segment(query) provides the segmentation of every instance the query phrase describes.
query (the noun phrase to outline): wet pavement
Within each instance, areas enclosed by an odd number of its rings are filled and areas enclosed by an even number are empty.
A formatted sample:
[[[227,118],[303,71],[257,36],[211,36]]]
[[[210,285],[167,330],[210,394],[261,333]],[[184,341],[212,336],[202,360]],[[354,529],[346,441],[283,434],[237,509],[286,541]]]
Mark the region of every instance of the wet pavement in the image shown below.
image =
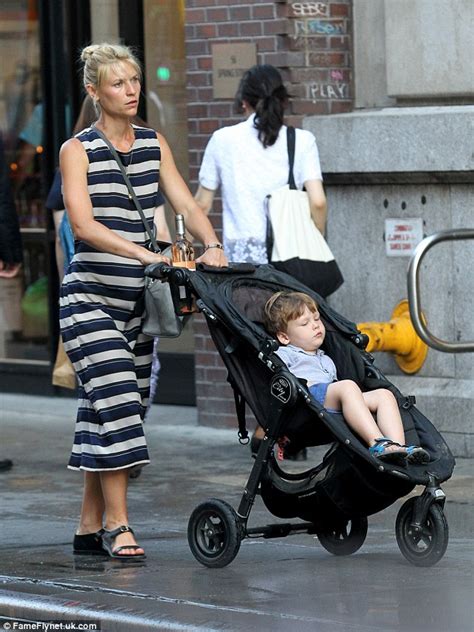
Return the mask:
[[[195,506],[210,497],[219,497],[236,508],[252,464],[248,447],[239,446],[235,430],[217,430],[197,426],[194,408],[155,406],[145,428],[153,461],[130,486],[130,521],[147,553],[147,561],[125,564],[105,557],[73,556],[71,542],[80,506],[81,474],[65,469],[73,433],[74,400],[0,395],[0,456],[13,458],[15,465],[10,472],[0,473],[0,496],[3,536],[0,545],[0,627],[9,617],[24,620],[100,621],[100,630],[226,630],[347,632],[430,631],[468,632],[472,630],[473,470],[471,461],[459,460],[453,478],[442,486],[448,496],[445,511],[451,532],[446,556],[435,566],[427,569],[410,565],[400,553],[394,535],[395,518],[402,501],[369,519],[369,532],[363,547],[351,557],[337,557],[328,553],[311,534],[296,535],[284,538],[244,540],[235,561],[223,569],[209,569],[196,562],[187,544],[187,522]],[[277,522],[257,499],[248,526]],[[314,460],[317,450],[312,450],[309,457]]]

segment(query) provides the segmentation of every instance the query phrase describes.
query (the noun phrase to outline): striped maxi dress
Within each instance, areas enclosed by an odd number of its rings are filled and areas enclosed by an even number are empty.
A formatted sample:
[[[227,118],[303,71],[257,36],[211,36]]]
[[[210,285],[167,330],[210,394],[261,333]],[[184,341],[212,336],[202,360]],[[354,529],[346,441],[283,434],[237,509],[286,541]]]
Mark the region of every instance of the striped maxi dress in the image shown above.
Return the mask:
[[[75,241],[75,254],[66,272],[61,289],[60,304],[60,326],[65,349],[73,364],[79,379],[79,401],[73,449],[68,468],[92,471],[118,470],[150,462],[142,426],[149,395],[153,340],[141,332],[143,312],[144,267],[139,261],[102,252],[81,241]],[[141,245],[147,245],[148,238],[138,212],[129,196],[127,188],[116,162],[107,146],[91,126],[76,136],[82,143],[89,160],[87,181],[95,219],[122,237]],[[119,153],[144,212],[151,226],[157,199],[161,150],[154,130],[134,126],[135,141],[129,152]]]

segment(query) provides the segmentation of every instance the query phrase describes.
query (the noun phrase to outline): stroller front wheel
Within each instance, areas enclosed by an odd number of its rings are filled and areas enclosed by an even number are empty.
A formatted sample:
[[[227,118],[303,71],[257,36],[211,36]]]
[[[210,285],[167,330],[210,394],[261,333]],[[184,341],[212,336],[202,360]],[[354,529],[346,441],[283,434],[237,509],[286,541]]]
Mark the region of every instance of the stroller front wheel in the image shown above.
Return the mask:
[[[355,517],[334,527],[333,527],[317,533],[318,538],[322,546],[329,552],[337,556],[343,556],[355,553],[363,544],[366,538],[368,529],[368,521],[366,517]]]
[[[240,521],[232,506],[219,499],[210,499],[195,508],[190,517],[188,524],[188,544],[195,558],[205,566],[213,568],[220,568],[229,564],[235,557],[239,551],[242,538],[242,529]]]
[[[426,519],[419,529],[415,529],[412,524],[416,498],[410,498],[403,504],[398,513],[396,523],[396,536],[398,545],[401,552],[408,561],[417,566],[428,567],[437,563],[443,556],[447,548],[449,536],[449,530],[446,518],[440,505],[435,502],[430,505]]]

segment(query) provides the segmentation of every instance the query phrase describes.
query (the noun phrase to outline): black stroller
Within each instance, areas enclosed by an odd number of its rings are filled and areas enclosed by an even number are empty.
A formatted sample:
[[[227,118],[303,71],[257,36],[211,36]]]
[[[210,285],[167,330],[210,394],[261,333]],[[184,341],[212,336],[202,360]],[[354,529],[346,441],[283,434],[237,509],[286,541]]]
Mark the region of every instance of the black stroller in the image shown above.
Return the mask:
[[[371,355],[364,350],[367,340],[355,326],[337,313],[315,293],[289,276],[270,267],[239,264],[223,269],[200,267],[194,272],[155,263],[146,270],[150,276],[169,279],[176,313],[187,313],[193,305],[205,315],[214,343],[226,366],[235,395],[240,442],[249,442],[245,423],[245,402],[265,432],[237,511],[220,499],[210,499],[196,507],[188,522],[188,543],[196,559],[207,567],[223,567],[234,559],[244,538],[275,538],[297,533],[315,534],[324,548],[334,555],[350,555],[361,547],[367,535],[367,516],[379,512],[412,491],[416,485],[426,486],[421,496],[409,498],[402,506],[396,520],[396,536],[399,548],[407,560],[418,566],[432,566],[442,558],[448,545],[448,526],[443,510],[445,495],[439,484],[450,478],[454,467],[454,458],[444,440],[427,418],[418,411],[413,397],[402,395],[375,366]],[[307,292],[317,301],[327,332],[323,347],[336,363],[339,379],[353,379],[364,391],[385,387],[394,394],[399,404],[407,442],[419,444],[429,452],[431,459],[426,465],[393,465],[377,460],[351,431],[340,414],[329,413],[310,396],[304,382],[294,377],[274,352],[279,346],[262,327],[263,306],[273,293],[283,289]],[[289,439],[288,449],[296,453],[305,446],[331,445],[320,464],[300,473],[286,473],[278,464],[272,448],[282,435]],[[301,520],[249,528],[247,522],[257,493],[271,513],[279,518]]]

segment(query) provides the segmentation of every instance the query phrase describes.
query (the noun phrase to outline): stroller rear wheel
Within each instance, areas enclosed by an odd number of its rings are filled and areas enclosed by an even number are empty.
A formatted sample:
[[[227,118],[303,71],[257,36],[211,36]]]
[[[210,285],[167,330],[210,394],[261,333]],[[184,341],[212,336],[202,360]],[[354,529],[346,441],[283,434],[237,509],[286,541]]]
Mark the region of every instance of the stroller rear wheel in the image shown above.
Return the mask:
[[[192,553],[199,562],[208,567],[220,568],[229,564],[235,557],[239,551],[242,538],[242,529],[240,521],[232,506],[219,499],[210,499],[195,508],[190,517],[188,524],[188,542]]]
[[[355,517],[335,527],[327,529],[323,532],[318,532],[318,538],[322,546],[329,552],[338,556],[343,556],[355,553],[363,544],[367,536],[368,522],[366,517]]]
[[[436,564],[443,556],[447,548],[449,536],[449,530],[446,518],[440,505],[434,502],[430,505],[426,519],[420,530],[416,530],[411,523],[416,499],[411,497],[403,504],[398,513],[396,523],[396,536],[398,545],[401,552],[408,561],[417,566],[427,567]]]

